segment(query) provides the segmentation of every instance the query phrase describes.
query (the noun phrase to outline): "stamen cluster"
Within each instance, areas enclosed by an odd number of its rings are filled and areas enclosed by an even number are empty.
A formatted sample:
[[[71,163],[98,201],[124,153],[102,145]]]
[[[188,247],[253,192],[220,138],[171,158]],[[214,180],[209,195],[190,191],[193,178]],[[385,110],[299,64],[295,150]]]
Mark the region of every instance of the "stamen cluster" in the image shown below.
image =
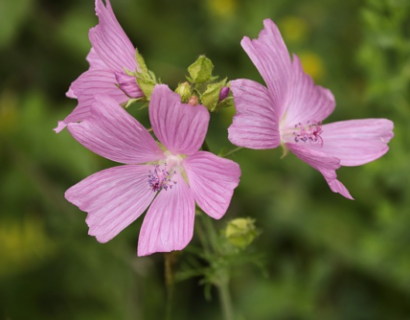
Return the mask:
[[[310,122],[312,121],[308,121],[306,125],[304,125],[301,123],[296,124],[295,127],[296,131],[293,132],[294,137],[294,141],[297,143],[300,141],[305,142],[316,143],[320,143],[320,145],[323,145],[323,140],[320,135],[321,135],[322,131],[322,123],[321,121],[315,122],[317,121]]]
[[[160,191],[163,189],[165,190],[172,189],[173,185],[177,183],[177,182],[170,179],[170,178],[174,173],[175,175],[175,171],[174,171],[170,173],[167,169],[167,165],[165,163],[163,168],[161,168],[161,166],[156,164],[155,166],[154,164],[154,171],[149,170],[148,181],[149,185],[151,189],[155,192]]]

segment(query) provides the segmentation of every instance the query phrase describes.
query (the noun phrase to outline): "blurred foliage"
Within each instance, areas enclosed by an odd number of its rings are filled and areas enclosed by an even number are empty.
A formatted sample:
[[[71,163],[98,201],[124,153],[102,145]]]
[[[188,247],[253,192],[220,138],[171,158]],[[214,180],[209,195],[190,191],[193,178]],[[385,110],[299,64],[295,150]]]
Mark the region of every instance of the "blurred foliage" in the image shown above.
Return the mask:
[[[111,0],[119,21],[152,70],[166,83],[175,88],[187,75],[186,69],[200,54],[206,54],[215,65],[214,74],[231,79],[247,78],[262,82],[260,75],[240,46],[242,36],[256,37],[266,17],[278,23],[290,51],[299,55],[305,68],[318,83],[333,91],[338,105],[329,122],[357,118],[387,117],[395,122],[395,137],[390,144],[391,150],[381,159],[361,167],[339,169],[339,177],[357,200],[349,201],[331,192],[320,174],[291,155],[280,161],[281,150],[242,150],[231,157],[241,165],[242,177],[226,217],[215,224],[223,230],[230,218],[249,217],[256,220],[256,227],[262,231],[249,248],[253,253],[262,254],[267,276],[252,264],[234,270],[231,285],[237,319],[318,320],[400,320],[410,318],[410,232],[410,187],[409,146],[405,129],[410,121],[410,2],[406,0],[316,0],[299,2],[260,0],[149,1],[145,0]],[[0,320],[163,319],[166,301],[163,254],[137,259],[136,248],[141,218],[104,246],[86,234],[85,214],[64,200],[64,190],[90,174],[114,164],[93,154],[74,141],[66,130],[57,135],[51,129],[75,107],[75,101],[65,97],[69,84],[88,67],[85,57],[89,50],[88,30],[97,23],[93,0],[0,0]],[[216,292],[212,288],[210,301],[204,299],[204,289],[198,276],[175,284],[173,303],[174,319],[222,319]],[[228,142],[226,131],[234,112],[231,107],[212,115],[208,144],[215,153],[233,148]],[[177,272],[190,261],[190,251],[199,245],[199,239],[195,238],[187,250],[177,255],[172,269]],[[146,111],[132,106],[128,110],[147,123]]]

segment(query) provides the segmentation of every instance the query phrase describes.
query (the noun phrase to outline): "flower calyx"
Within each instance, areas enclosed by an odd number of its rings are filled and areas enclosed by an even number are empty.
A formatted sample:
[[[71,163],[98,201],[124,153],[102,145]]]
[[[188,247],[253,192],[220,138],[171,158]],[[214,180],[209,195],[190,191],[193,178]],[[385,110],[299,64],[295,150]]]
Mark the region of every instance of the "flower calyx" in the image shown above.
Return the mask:
[[[225,230],[225,236],[229,243],[235,247],[243,250],[247,248],[251,244],[258,234],[258,232],[255,226],[255,220],[250,218],[238,218],[230,221],[227,226]]]

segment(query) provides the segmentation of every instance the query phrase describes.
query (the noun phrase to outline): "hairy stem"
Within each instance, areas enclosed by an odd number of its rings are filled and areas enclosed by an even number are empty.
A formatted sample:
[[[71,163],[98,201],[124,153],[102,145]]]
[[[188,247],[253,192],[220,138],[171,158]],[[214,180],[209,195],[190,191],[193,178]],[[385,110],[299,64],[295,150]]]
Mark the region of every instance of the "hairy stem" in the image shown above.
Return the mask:
[[[234,315],[231,297],[229,287],[229,277],[228,275],[224,275],[223,277],[217,285],[219,296],[220,303],[221,305],[225,320],[234,320]]]
[[[218,276],[214,283],[217,288],[219,296],[219,299],[222,310],[224,316],[224,320],[234,320],[234,316],[232,302],[230,293],[229,288],[229,273],[228,266],[225,263],[219,264]],[[216,230],[212,221],[206,214],[202,213],[200,216],[204,227],[205,233],[205,238],[208,243],[206,246],[207,249],[211,248],[215,257],[214,259],[218,259],[223,258],[223,254],[221,250],[220,246],[218,242],[218,235]]]

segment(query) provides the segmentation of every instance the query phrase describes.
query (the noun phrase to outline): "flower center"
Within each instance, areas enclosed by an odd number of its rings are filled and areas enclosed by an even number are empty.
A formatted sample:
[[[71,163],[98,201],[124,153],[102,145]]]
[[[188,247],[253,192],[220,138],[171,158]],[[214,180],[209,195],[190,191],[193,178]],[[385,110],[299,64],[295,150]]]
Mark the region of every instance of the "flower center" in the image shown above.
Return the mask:
[[[323,140],[321,136],[322,132],[322,122],[318,121],[309,121],[304,125],[301,123],[299,123],[294,126],[293,137],[294,141],[297,143],[302,142],[306,143],[306,142],[310,143],[315,144],[319,143],[321,147],[323,144]]]
[[[155,192],[160,191],[163,189],[165,190],[172,189],[173,185],[175,185],[177,182],[171,179],[172,177],[175,173],[175,171],[169,170],[166,163],[161,165],[157,164],[153,165],[154,169],[149,171],[148,180],[149,185],[151,189]]]
[[[172,189],[174,185],[176,185],[178,181],[171,179],[177,172],[183,173],[183,169],[181,165],[181,161],[183,160],[183,156],[179,155],[174,155],[169,151],[165,151],[166,159],[162,160],[157,163],[153,164],[153,170],[149,170],[148,181],[149,187],[155,192],[159,191],[164,190]]]

